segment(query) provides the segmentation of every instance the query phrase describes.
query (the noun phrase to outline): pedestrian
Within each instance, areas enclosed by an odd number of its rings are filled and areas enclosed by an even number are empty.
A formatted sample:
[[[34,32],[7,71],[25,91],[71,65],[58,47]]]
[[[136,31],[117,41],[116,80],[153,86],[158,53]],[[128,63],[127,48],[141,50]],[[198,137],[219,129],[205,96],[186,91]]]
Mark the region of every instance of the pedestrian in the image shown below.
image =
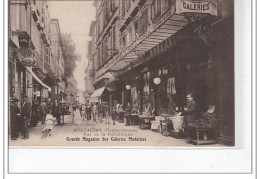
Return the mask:
[[[126,123],[125,127],[126,126],[130,125],[131,111],[131,106],[129,102],[128,102],[126,107],[125,110]]]
[[[91,117],[92,109],[90,104],[88,104],[86,110],[87,120],[91,120]]]
[[[18,136],[19,128],[19,122],[20,112],[20,108],[18,106],[18,101],[20,101],[16,98],[14,98],[11,103],[10,106],[10,116],[11,132],[11,140],[17,140]]]
[[[83,106],[82,104],[79,109],[81,118],[82,116],[82,112],[83,108],[82,110]]]
[[[93,117],[93,121],[95,121],[96,123],[98,116],[98,106],[97,108],[98,103],[94,104],[94,106],[92,108]]]
[[[52,116],[52,112],[50,109],[48,113],[46,116],[46,124],[43,130],[42,131],[42,137],[43,139],[47,137],[48,135],[50,138],[51,134],[51,133],[54,127],[54,120],[55,122],[53,115]]]
[[[75,113],[77,108],[76,105],[73,105],[73,110]]]
[[[30,104],[29,99],[27,95],[26,94],[23,98],[24,102],[22,106],[21,113],[22,127],[23,133],[22,131],[23,135],[23,139],[25,140],[29,139],[29,125],[31,117],[31,102]]]
[[[103,115],[105,119],[105,123],[108,124],[110,124],[109,120],[110,120],[108,113],[108,105],[106,102],[104,105],[104,114]]]
[[[100,103],[96,103],[97,109],[97,118],[99,121],[101,118],[101,104]],[[100,121],[100,122],[101,122],[102,121]]]
[[[81,114],[83,118],[83,122],[86,118],[86,108],[84,104],[81,106]]]
[[[61,125],[60,114],[61,116],[61,111],[60,106],[57,100],[55,100],[55,102],[53,104],[51,109],[53,117],[55,117],[59,126]]]
[[[117,112],[115,107],[113,107],[112,111],[112,115],[113,125],[115,125],[116,115]]]
[[[120,108],[120,104],[119,101],[116,105],[116,120],[119,120],[119,112]]]
[[[122,123],[124,122],[124,115],[123,104],[120,104],[119,108],[118,112],[119,110],[119,122]]]
[[[41,122],[43,126],[45,124],[45,120],[47,113],[47,103],[46,105],[45,100],[42,100],[42,101],[39,106],[39,109],[41,117]]]
[[[105,118],[105,103],[101,103],[100,106],[100,118],[101,124]]]
[[[149,100],[148,102],[145,106],[144,113],[144,115],[149,116],[153,115],[152,114],[152,108],[151,103]]]

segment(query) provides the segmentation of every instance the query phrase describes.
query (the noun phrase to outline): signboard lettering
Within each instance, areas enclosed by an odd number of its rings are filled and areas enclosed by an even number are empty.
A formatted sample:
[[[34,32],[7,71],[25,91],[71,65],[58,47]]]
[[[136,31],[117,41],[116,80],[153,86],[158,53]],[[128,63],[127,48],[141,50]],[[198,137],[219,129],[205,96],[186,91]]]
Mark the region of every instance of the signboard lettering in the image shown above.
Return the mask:
[[[218,5],[217,0],[203,0],[199,1],[189,0],[176,0],[176,13],[178,14],[190,12],[188,13],[205,13],[210,14],[214,16],[218,16],[217,15],[218,10],[217,9]]]

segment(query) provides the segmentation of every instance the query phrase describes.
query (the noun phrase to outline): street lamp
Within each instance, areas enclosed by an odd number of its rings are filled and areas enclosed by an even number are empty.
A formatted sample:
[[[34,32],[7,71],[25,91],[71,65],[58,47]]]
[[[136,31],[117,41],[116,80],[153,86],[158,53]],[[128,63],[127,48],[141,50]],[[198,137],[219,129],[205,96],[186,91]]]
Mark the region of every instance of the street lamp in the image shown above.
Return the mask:
[[[154,89],[155,89],[155,94],[154,92],[155,96],[155,115],[157,115],[157,110],[158,106],[157,102],[158,98],[157,91],[157,84],[158,86],[161,82],[161,79],[159,77],[155,77],[153,80],[154,84],[156,85]]]
[[[159,85],[161,83],[161,79],[158,77],[157,77],[153,79],[154,84]]]
[[[131,89],[131,86],[130,85],[126,85],[126,89],[129,90]]]

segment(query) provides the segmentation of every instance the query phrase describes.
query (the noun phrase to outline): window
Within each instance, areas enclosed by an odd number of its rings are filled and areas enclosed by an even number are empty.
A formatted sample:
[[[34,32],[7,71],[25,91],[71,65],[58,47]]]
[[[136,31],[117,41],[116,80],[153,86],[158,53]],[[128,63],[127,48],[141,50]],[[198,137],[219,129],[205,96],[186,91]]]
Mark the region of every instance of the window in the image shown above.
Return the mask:
[[[121,0],[121,8],[122,18],[124,18],[125,14],[125,0]]]
[[[116,26],[114,25],[112,29],[112,50],[113,48],[112,52],[114,53],[116,50],[115,51],[116,47]]]
[[[135,34],[139,34],[140,33],[138,20],[134,23]]]
[[[158,18],[161,14],[161,5],[162,1],[160,0],[154,0],[152,6],[153,7],[152,10],[153,11],[152,15],[153,19],[154,19]],[[164,1],[166,0],[162,0]]]
[[[107,36],[107,49],[108,59],[112,54],[112,45],[111,32],[109,32]]]
[[[133,41],[132,34],[132,28],[129,28],[127,34],[127,45],[128,45]]]
[[[140,33],[142,33],[147,29],[148,23],[148,12],[146,9],[145,11],[142,15],[140,22],[139,20],[140,29]]]
[[[126,45],[126,36],[123,36],[122,39],[122,46],[125,47]]]
[[[111,7],[111,11],[114,11],[116,7],[116,2],[115,1],[117,0],[112,0]]]

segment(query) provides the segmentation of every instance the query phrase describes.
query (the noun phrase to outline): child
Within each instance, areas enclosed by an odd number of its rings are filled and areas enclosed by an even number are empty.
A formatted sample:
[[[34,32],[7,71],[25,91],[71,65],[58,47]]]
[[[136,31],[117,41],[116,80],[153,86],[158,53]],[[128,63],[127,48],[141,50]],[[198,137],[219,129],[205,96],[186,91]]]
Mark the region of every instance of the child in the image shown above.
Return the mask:
[[[48,136],[50,137],[51,136],[51,132],[53,129],[55,120],[52,114],[51,115],[51,110],[46,116],[45,126],[43,130],[42,131],[42,138],[44,139]]]

